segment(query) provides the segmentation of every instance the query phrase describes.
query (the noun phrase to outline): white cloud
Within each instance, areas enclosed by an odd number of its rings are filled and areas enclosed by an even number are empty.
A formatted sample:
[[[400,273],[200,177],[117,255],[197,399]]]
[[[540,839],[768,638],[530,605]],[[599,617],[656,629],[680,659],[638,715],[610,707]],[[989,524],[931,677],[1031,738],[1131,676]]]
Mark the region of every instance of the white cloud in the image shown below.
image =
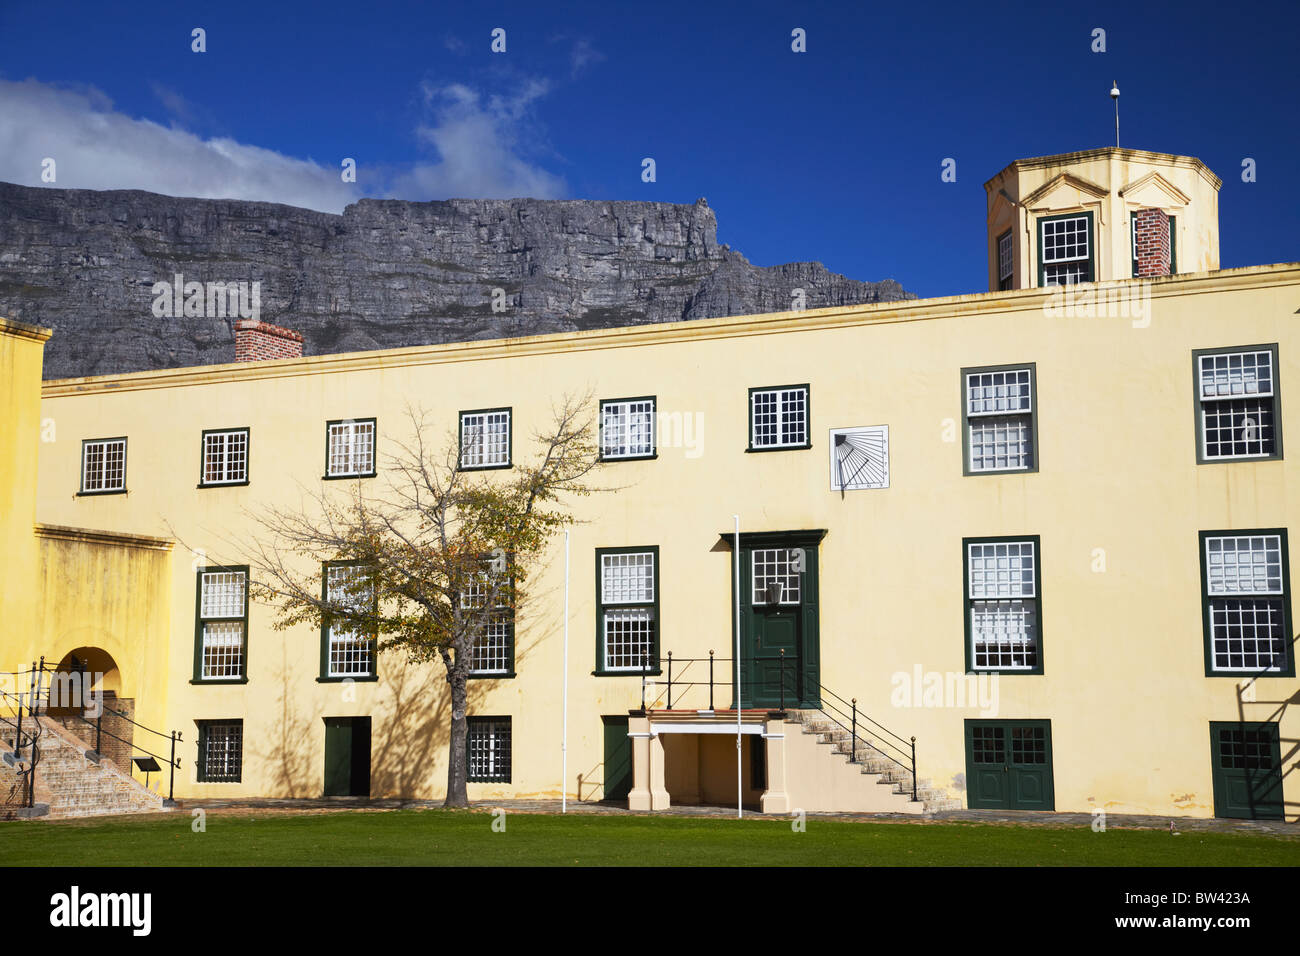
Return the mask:
[[[15,82],[0,80],[0,180],[29,185],[97,189],[141,189],[175,196],[261,200],[335,212],[364,194],[408,199],[533,197],[552,198],[563,194],[564,182],[522,157],[521,136],[530,131],[531,104],[547,93],[547,83],[532,80],[511,96],[486,96],[461,84],[423,90],[429,119],[415,129],[417,141],[436,150],[438,159],[380,171],[361,170],[361,184],[342,183],[337,165],[326,165],[224,137],[203,138],[175,125],[168,127],[116,111],[108,97],[96,88],[67,88],[31,80]],[[176,92],[159,88],[155,92],[174,116],[191,107]],[[56,182],[42,183],[42,161],[48,156],[56,161]],[[352,153],[342,146],[338,161]]]

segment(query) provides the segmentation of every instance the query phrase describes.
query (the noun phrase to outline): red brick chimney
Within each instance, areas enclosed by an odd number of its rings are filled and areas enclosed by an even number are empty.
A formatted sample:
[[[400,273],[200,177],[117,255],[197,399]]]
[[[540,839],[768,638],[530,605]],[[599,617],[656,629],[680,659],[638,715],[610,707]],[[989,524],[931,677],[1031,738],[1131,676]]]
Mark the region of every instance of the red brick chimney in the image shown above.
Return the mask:
[[[1170,274],[1171,258],[1169,216],[1163,210],[1155,208],[1144,208],[1137,211],[1134,218],[1135,245],[1137,266],[1136,277],[1166,276]]]
[[[254,319],[241,319],[234,324],[235,346],[235,362],[243,362],[303,357],[303,336],[298,332]]]

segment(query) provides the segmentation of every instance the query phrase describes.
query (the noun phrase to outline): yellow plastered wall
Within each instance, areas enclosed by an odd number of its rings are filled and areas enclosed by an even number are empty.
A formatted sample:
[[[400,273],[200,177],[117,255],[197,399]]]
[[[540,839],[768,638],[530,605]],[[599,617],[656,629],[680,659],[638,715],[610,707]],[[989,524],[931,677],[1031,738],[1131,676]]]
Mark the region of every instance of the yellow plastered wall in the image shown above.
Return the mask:
[[[58,421],[60,441],[41,446],[40,518],[46,522],[177,538],[169,585],[169,640],[147,650],[167,671],[143,691],[166,695],[166,721],[192,740],[195,719],[241,717],[245,722],[244,777],[240,784],[194,783],[192,747],[177,794],[188,797],[320,794],[325,716],[373,716],[372,793],[435,797],[444,791],[448,701],[440,669],[382,656],[378,683],[319,684],[320,638],[310,627],[275,631],[272,608],[251,607],[247,685],[192,686],[195,592],[191,551],[216,564],[238,564],[260,529],[247,513],[268,505],[296,507],[306,489],[335,493],[343,482],[322,482],[326,420],[376,416],[380,461],[409,431],[405,406],[424,406],[453,443],[459,409],[512,406],[515,461],[529,454],[528,436],[549,424],[553,399],[590,390],[596,399],[656,395],[661,416],[692,415],[697,447],[660,447],[656,460],[609,464],[599,478],[623,490],[578,501],[572,539],[568,793],[601,776],[603,715],[624,714],[640,700],[637,677],[595,677],[595,548],[659,545],[662,649],[680,657],[731,656],[731,554],[715,547],[737,512],[749,532],[821,528],[821,680],[903,737],[916,735],[920,775],[961,795],[965,772],[963,720],[983,716],[1052,720],[1056,809],[1211,814],[1210,720],[1281,718],[1284,754],[1300,736],[1300,721],[1280,704],[1294,694],[1294,678],[1261,679],[1255,704],[1238,705],[1235,679],[1205,677],[1197,531],[1300,526],[1296,460],[1202,465],[1195,463],[1192,349],[1277,342],[1283,400],[1300,382],[1300,342],[1294,321],[1300,268],[1292,264],[1172,278],[1151,283],[1150,321],[1050,313],[1045,292],[1028,291],[754,317],[47,383],[43,410]],[[905,706],[894,696],[896,674],[964,672],[963,536],[1041,535],[1044,674],[1001,677],[995,715],[974,706]],[[473,682],[470,713],[513,718],[513,782],[470,785],[470,799],[558,795],[561,787],[562,545],[558,539],[536,580],[536,603],[519,619],[515,679]],[[1033,474],[962,476],[962,367],[1036,362],[1040,469]],[[811,450],[746,454],[748,388],[807,382],[811,390]],[[833,427],[888,424],[892,471],[888,489],[839,494],[830,488],[828,431]],[[249,486],[196,489],[201,430],[234,426],[252,429]],[[127,495],[75,498],[80,439],[129,435]],[[1300,790],[1292,773],[1285,788],[1293,817]]]

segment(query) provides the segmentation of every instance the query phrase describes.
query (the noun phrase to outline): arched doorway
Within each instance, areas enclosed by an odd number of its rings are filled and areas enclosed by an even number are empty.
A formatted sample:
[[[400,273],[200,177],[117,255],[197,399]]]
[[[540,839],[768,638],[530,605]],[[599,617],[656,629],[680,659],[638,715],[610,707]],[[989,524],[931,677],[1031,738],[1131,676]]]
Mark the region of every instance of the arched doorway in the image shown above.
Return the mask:
[[[133,749],[135,700],[119,697],[122,684],[119,668],[111,655],[100,647],[82,646],[66,653],[49,679],[48,693],[45,697],[45,715],[84,742],[89,749],[95,749],[125,772],[129,773]]]

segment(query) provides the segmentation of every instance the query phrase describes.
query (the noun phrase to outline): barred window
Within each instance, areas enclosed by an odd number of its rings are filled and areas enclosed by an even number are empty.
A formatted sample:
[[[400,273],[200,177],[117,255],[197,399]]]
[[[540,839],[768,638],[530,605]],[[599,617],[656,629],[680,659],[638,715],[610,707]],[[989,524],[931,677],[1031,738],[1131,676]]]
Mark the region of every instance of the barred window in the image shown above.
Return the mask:
[[[752,554],[752,604],[759,605],[773,603],[788,605],[798,605],[801,599],[801,580],[802,552],[798,549],[781,548],[777,549],[753,549]],[[769,599],[773,596],[777,597],[775,603]]]
[[[204,431],[202,438],[202,462],[201,485],[213,485],[245,483],[248,479],[249,429],[235,429],[223,431]]]
[[[1200,351],[1194,353],[1199,409],[1199,460],[1203,462],[1240,459],[1281,457],[1280,426],[1278,415],[1277,358],[1276,345],[1256,349]]]
[[[511,410],[507,408],[480,411],[462,412],[460,416],[460,467],[464,469],[509,467],[511,460]]]
[[[330,421],[327,426],[327,468],[326,477],[367,477],[375,474],[375,451],[376,419]]]
[[[324,628],[326,660],[325,676],[333,678],[352,677],[369,677],[375,674],[375,643],[372,636],[363,632],[358,625],[345,619],[327,619]],[[332,605],[357,611],[363,611],[374,606],[375,594],[364,568],[354,564],[331,564],[326,565],[324,571],[326,601]]]
[[[600,409],[600,435],[601,457],[608,460],[652,457],[656,451],[655,440],[656,411],[654,398],[602,401]]]
[[[1277,673],[1290,671],[1288,645],[1290,607],[1286,579],[1287,558],[1284,532],[1252,533],[1203,533],[1203,579],[1208,667],[1208,673]]]
[[[1013,279],[1014,267],[1012,233],[1009,229],[997,239],[998,259],[998,290],[1010,289]]]
[[[1091,214],[1047,218],[1039,220],[1040,234],[1040,259],[1042,274],[1042,286],[1074,284],[1093,281],[1091,246]]]
[[[1040,669],[1039,568],[1037,557],[1037,539],[1000,540],[969,540],[965,542],[966,596],[969,641],[968,658],[971,670],[1036,671]]]
[[[82,452],[82,493],[104,493],[125,491],[126,438],[83,441]]]
[[[966,458],[969,473],[1031,470],[1035,467],[1034,370],[1032,366],[963,370],[965,401],[963,411],[967,436]]]
[[[199,730],[198,741],[197,782],[241,782],[242,770],[242,742],[243,720],[208,721],[197,721]]]
[[[750,448],[754,450],[788,448],[805,448],[810,446],[809,415],[809,386],[791,386],[776,388],[752,389],[750,393]]]
[[[598,550],[597,565],[600,585],[597,606],[598,661],[600,670],[611,672],[638,672],[658,669],[658,626],[657,547],[639,549]]]
[[[510,717],[471,717],[467,719],[468,729],[468,746],[467,779],[471,782],[511,783],[512,726]]]
[[[248,573],[246,567],[202,569],[197,573],[197,628],[196,680],[209,681],[239,680],[245,677]]]

